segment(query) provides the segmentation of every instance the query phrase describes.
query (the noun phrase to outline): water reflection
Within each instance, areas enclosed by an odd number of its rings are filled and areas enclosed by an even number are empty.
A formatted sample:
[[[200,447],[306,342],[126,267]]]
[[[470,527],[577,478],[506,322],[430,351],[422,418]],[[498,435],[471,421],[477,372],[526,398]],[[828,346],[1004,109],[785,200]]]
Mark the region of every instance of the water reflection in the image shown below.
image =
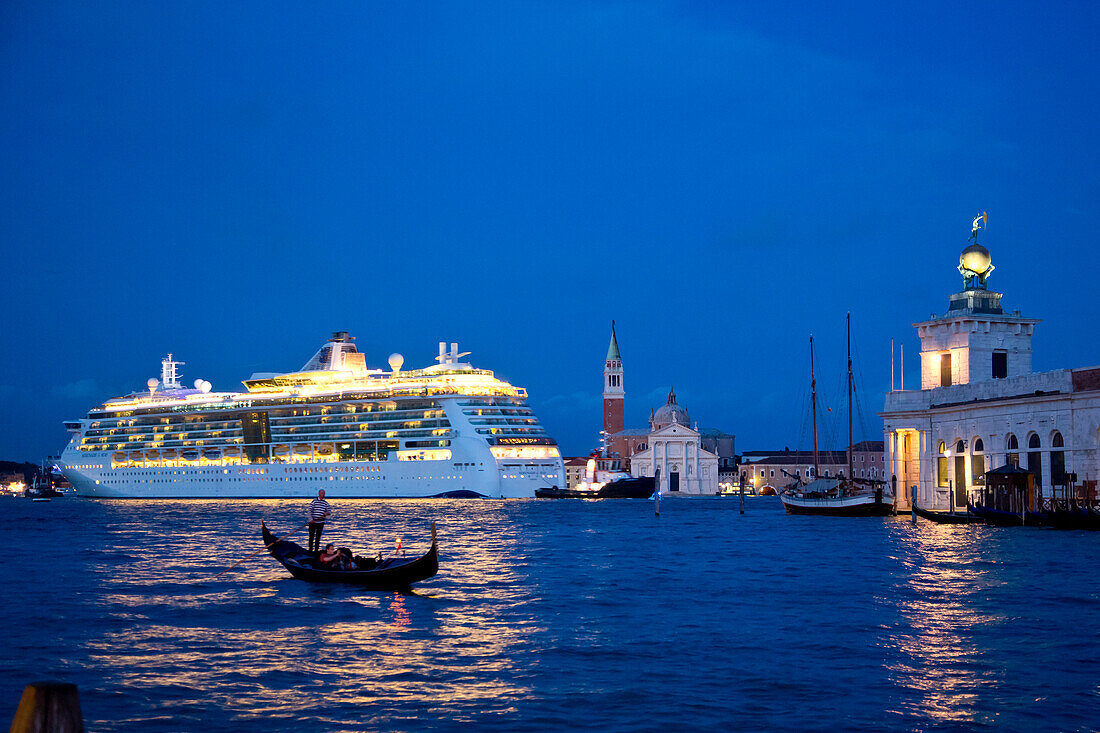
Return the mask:
[[[982,650],[974,641],[974,630],[1002,620],[985,610],[980,598],[985,579],[982,567],[982,535],[989,530],[981,527],[936,525],[922,522],[915,526],[898,522],[896,536],[903,551],[901,562],[904,572],[899,579],[901,586],[892,595],[900,618],[897,660],[887,666],[891,680],[914,693],[902,710],[942,723],[990,723],[994,720],[979,705],[983,685],[995,679],[995,672],[982,663]]]
[[[89,659],[103,674],[110,690],[140,692],[179,704],[200,690],[213,691],[215,701],[243,720],[263,709],[266,715],[297,715],[320,699],[339,700],[339,706],[370,706],[375,712],[417,704],[462,719],[465,711],[510,710],[531,691],[512,676],[514,660],[537,627],[525,621],[502,623],[500,610],[523,596],[515,574],[500,560],[515,554],[516,536],[490,502],[479,513],[450,511],[444,502],[344,502],[324,538],[372,555],[399,534],[408,553],[423,551],[431,520],[438,520],[443,573],[438,580],[410,592],[375,592],[347,586],[310,584],[295,580],[263,554],[217,580],[215,574],[259,546],[259,517],[264,516],[271,527],[293,527],[302,507],[293,501],[245,502],[226,519],[221,511],[205,516],[203,503],[136,502],[107,506],[109,539],[95,570],[106,583],[101,598],[108,611],[100,632],[86,643]],[[150,524],[148,512],[156,512],[162,521]]]
[[[55,676],[79,683],[90,730],[366,730],[491,727],[523,730],[814,729],[834,723],[850,729],[971,727],[992,722],[1009,729],[1090,729],[1100,717],[1100,665],[1093,652],[1100,615],[1100,581],[1094,569],[1100,534],[939,527],[890,520],[788,517],[773,499],[753,501],[744,516],[723,499],[670,500],[658,520],[647,502],[555,502],[333,501],[337,513],[324,538],[364,554],[390,550],[398,534],[411,555],[428,548],[430,521],[439,524],[441,575],[405,594],[299,582],[265,554],[218,578],[217,573],[260,547],[259,521],[286,532],[303,522],[303,501],[15,503],[8,505],[10,547],[70,547],[74,550],[0,565],[0,582],[12,600],[0,606],[0,698],[16,700],[30,677]]]

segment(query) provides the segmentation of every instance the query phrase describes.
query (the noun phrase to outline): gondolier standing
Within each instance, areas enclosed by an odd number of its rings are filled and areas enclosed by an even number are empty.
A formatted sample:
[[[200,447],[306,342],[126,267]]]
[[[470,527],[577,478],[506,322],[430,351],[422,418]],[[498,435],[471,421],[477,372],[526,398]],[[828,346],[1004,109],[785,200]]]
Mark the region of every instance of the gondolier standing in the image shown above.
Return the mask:
[[[321,488],[316,499],[312,500],[307,509],[307,513],[309,517],[309,551],[320,551],[320,541],[326,518],[331,514],[331,507],[325,499],[325,491]]]

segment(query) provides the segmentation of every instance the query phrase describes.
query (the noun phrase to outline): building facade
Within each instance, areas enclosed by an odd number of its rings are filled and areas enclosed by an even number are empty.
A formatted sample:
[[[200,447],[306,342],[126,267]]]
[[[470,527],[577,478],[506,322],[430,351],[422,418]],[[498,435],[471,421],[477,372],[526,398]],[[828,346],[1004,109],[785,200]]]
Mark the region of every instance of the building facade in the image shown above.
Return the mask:
[[[686,410],[678,405],[675,393],[670,391],[666,404],[657,410],[651,418],[646,448],[631,456],[630,469],[633,476],[651,476],[655,478],[657,487],[662,493],[692,495],[714,495],[718,490],[718,474],[719,456],[703,448],[702,434],[689,426],[690,418]]]
[[[756,451],[743,453],[733,487],[739,486],[740,476],[744,474],[747,491],[758,494],[770,494],[775,493],[797,481],[807,482],[814,477],[814,451],[794,450],[782,451]],[[822,477],[836,476],[847,471],[846,453],[842,451],[820,450],[818,454],[818,469]]]
[[[971,245],[962,252],[959,269],[964,278],[964,290],[950,296],[948,312],[914,324],[920,337],[921,389],[887,392],[883,414],[887,474],[897,479],[899,508],[910,508],[910,488],[916,487],[917,503],[923,508],[942,510],[966,504],[969,492],[984,485],[986,471],[1011,463],[1030,470],[1044,497],[1075,483],[1082,489],[1094,492],[1100,468],[1100,368],[1066,369],[1040,373],[1032,373],[1032,337],[1039,320],[1023,317],[1018,310],[1008,314],[1001,306],[1002,294],[986,289],[986,279],[993,269],[987,250],[976,243],[977,219]]]
[[[563,459],[566,475],[566,488],[573,489],[580,483],[586,480],[587,466],[589,458],[583,457],[569,457]]]

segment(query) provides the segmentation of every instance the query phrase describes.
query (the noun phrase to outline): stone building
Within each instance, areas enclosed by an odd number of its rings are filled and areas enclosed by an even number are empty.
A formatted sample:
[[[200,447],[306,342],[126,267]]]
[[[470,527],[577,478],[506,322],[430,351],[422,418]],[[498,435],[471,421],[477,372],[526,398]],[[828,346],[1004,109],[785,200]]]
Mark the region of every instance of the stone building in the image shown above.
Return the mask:
[[[573,489],[580,483],[586,480],[587,465],[589,458],[585,457],[569,457],[563,459],[566,473],[566,488]]]
[[[1074,474],[1085,487],[1094,490],[1100,469],[1100,368],[1069,369],[1032,373],[1032,337],[1039,320],[1003,311],[1000,294],[986,289],[986,279],[993,269],[987,249],[976,243],[977,219],[971,245],[962,252],[959,269],[964,278],[964,291],[951,295],[946,313],[915,324],[921,343],[921,389],[887,392],[883,414],[887,474],[898,478],[899,507],[909,508],[909,487],[917,487],[918,504],[927,509],[944,509],[965,505],[969,490],[984,485],[985,472],[1010,462],[1030,470],[1044,496],[1072,481]]]
[[[718,456],[702,447],[703,441],[700,432],[690,427],[690,417],[687,411],[677,403],[675,392],[670,392],[666,403],[651,416],[646,448],[631,455],[630,471],[633,476],[655,476],[658,489],[663,493],[681,493],[687,495],[714,495],[718,490]]]

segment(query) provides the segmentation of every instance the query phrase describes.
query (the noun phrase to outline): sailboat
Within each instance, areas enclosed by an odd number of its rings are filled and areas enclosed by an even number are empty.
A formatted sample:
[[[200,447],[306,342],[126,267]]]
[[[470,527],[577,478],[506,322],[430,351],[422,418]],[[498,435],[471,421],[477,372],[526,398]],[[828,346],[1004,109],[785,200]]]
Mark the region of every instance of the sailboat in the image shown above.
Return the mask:
[[[778,493],[787,513],[846,516],[883,516],[893,513],[893,497],[884,497],[885,482],[854,477],[852,448],[853,442],[852,408],[853,378],[851,352],[850,313],[847,320],[848,362],[847,384],[848,392],[848,474],[835,477],[820,477],[817,426],[817,400],[814,364],[813,336],[810,338],[811,393],[813,432],[814,478],[807,483],[799,481]]]

